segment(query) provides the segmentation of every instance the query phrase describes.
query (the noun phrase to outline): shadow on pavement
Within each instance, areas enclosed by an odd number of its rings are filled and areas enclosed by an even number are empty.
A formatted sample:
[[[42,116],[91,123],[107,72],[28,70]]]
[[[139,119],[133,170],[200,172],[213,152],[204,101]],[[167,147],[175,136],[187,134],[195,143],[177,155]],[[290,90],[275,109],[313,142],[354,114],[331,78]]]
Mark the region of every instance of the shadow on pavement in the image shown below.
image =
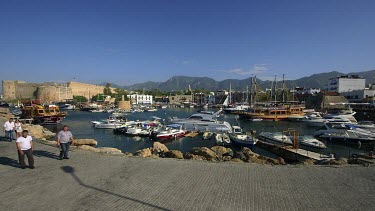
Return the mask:
[[[34,155],[38,157],[45,157],[53,159],[59,159],[59,157],[54,153],[46,151],[40,150],[34,150],[33,152],[33,156]]]
[[[21,168],[21,167],[18,162],[19,161],[10,158],[4,157],[0,157],[0,165],[5,165],[17,168]]]
[[[60,168],[66,173],[69,173],[75,179],[78,184],[84,187],[92,189],[97,191],[115,196],[121,198],[128,200],[130,200],[141,204],[146,205],[152,208],[162,210],[168,210],[168,209],[151,204],[140,200],[114,193],[110,192],[106,190],[100,189],[99,188],[87,185],[80,180],[77,175],[75,175],[74,171],[75,171],[73,167],[69,166],[64,166]]]

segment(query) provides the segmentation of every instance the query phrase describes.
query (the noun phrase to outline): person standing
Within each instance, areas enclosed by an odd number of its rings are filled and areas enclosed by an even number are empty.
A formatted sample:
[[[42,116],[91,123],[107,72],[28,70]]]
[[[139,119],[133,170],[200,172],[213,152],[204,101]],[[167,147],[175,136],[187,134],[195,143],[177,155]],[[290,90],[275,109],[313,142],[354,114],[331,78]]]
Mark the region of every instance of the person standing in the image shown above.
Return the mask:
[[[22,131],[22,125],[20,121],[19,120],[18,118],[14,124],[15,126],[16,138],[17,140],[20,136],[21,137],[23,129]]]
[[[13,138],[13,131],[15,127],[14,123],[12,118],[10,118],[7,122],[6,121],[4,125],[5,137],[5,141],[8,140],[11,142],[12,142]]]
[[[18,151],[19,161],[20,164],[22,169],[24,169],[26,168],[25,159],[25,155],[27,156],[28,160],[29,167],[32,169],[34,169],[34,160],[33,155],[34,147],[32,139],[32,137],[28,135],[28,131],[27,130],[23,130],[22,132],[22,136],[17,139],[16,142],[17,147]]]
[[[69,159],[68,154],[70,146],[70,144],[74,144],[73,136],[69,129],[67,125],[64,125],[62,130],[57,134],[57,144],[60,149],[61,149],[59,157],[60,160],[65,159]]]

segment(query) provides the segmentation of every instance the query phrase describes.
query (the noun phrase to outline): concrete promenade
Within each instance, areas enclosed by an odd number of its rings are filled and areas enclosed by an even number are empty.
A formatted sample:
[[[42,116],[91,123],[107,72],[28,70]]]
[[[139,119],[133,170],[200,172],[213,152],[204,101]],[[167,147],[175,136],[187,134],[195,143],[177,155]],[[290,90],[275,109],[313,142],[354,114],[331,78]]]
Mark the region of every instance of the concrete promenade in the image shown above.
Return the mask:
[[[15,143],[0,141],[0,210],[180,210],[358,210],[373,210],[375,206],[375,167],[349,166],[332,167],[322,166],[274,166],[239,163],[222,163],[167,159],[146,159],[135,157],[127,157],[104,155],[78,150],[71,152],[70,160],[57,160],[58,149],[50,146],[36,144],[35,151],[35,159],[36,169],[21,169],[18,165]]]

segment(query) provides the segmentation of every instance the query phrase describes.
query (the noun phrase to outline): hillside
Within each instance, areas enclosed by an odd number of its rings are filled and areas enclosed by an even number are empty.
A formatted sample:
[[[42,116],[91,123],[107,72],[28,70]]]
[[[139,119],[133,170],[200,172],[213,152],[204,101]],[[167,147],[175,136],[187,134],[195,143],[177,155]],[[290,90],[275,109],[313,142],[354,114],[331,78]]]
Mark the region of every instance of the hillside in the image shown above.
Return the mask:
[[[164,82],[153,82],[149,81],[144,83],[133,84],[135,85],[121,87],[128,90],[136,90],[143,89],[148,90],[157,89],[162,91],[181,90],[187,90],[190,84],[192,89],[203,89],[213,91],[223,89],[229,89],[230,83],[233,90],[246,90],[247,86],[251,87],[251,78],[241,79],[243,80],[233,79],[228,79],[221,81],[217,81],[211,78],[205,77],[175,76]],[[345,74],[335,71],[331,71],[333,72],[320,73],[294,80],[286,80],[286,87],[305,87],[318,88],[325,89],[329,78],[330,78]],[[375,82],[375,70],[360,72],[352,73],[347,73],[352,74],[359,75],[366,78],[366,84],[373,83]],[[258,83],[260,87],[264,89],[271,87],[272,81],[263,81],[258,79]],[[120,87],[119,85],[111,84],[115,87]],[[288,77],[286,74],[286,78]]]

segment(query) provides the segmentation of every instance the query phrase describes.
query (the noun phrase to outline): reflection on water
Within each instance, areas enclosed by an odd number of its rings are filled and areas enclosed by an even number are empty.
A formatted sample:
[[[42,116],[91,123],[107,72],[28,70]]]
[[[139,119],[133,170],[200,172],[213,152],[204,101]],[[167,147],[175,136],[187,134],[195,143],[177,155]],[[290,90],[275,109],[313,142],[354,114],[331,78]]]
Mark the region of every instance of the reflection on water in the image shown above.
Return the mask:
[[[146,138],[129,137],[122,135],[117,135],[112,132],[112,129],[97,129],[92,126],[91,121],[105,119],[110,115],[107,113],[96,113],[76,111],[70,111],[68,116],[60,125],[54,126],[46,126],[50,129],[55,132],[61,129],[64,124],[68,125],[75,138],[91,138],[98,141],[98,147],[112,147],[117,148],[125,152],[129,152],[133,153],[140,149],[151,147],[153,142]],[[256,130],[257,134],[261,132],[280,132],[284,130],[293,129],[298,130],[301,135],[311,135],[315,132],[316,128],[306,126],[304,123],[290,122],[285,121],[275,122],[262,121],[260,122],[253,122],[245,120],[236,120],[235,115],[224,115],[218,119],[237,125],[240,124],[244,131]],[[150,120],[152,116],[156,116],[166,120],[171,117],[175,117],[184,118],[196,112],[196,109],[190,108],[169,108],[167,109],[160,109],[155,112],[133,113],[129,113],[127,117],[130,120]],[[211,147],[215,145],[215,140],[203,140],[199,135],[193,138],[187,137],[164,143],[168,148],[178,150],[185,152],[191,151],[193,147]],[[327,154],[336,153],[337,155],[347,157],[349,153],[362,152],[364,151],[357,149],[335,144],[327,143],[327,149],[323,150],[322,152]],[[256,147],[254,151],[267,156],[276,157],[270,153]]]

